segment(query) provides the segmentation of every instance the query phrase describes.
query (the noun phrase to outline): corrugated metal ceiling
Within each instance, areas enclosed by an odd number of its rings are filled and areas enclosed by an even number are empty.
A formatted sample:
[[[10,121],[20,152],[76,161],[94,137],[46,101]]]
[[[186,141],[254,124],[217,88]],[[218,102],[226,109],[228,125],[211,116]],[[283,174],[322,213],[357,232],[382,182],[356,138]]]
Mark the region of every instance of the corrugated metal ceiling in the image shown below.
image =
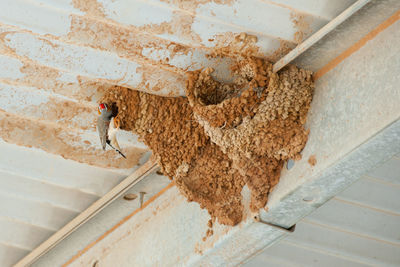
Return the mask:
[[[275,266],[397,266],[400,262],[400,234],[398,230],[400,223],[400,154],[370,172],[347,189],[297,224],[296,231],[280,242],[266,249],[243,266],[248,267]]]
[[[351,0],[330,1],[326,0],[283,0],[191,1],[123,0],[119,1],[39,0],[2,0],[0,6],[0,151],[0,224],[3,230],[0,236],[0,264],[7,267],[26,254],[98,198],[104,194],[135,168],[146,147],[130,133],[122,132],[119,137],[121,145],[129,160],[122,159],[112,151],[101,152],[95,130],[96,102],[110,86],[118,85],[162,95],[182,95],[185,84],[185,71],[208,66],[216,68],[216,75],[221,79],[229,79],[229,59],[220,60],[207,58],[207,54],[217,47],[231,46],[233,51],[252,50],[253,54],[276,60],[306,37],[320,28],[355,1]],[[242,32],[256,36],[256,43],[237,44],[235,37]]]

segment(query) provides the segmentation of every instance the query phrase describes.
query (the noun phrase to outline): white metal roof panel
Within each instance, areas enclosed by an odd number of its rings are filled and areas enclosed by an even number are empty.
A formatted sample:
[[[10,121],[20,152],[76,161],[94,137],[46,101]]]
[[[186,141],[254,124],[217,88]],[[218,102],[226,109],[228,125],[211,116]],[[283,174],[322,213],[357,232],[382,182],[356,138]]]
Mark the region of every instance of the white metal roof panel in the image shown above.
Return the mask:
[[[400,234],[398,230],[400,223],[400,186],[396,183],[400,182],[400,159],[394,157],[373,170],[375,178],[373,181],[367,175],[356,182],[342,193],[338,195],[297,224],[296,231],[281,242],[267,248],[243,266],[247,267],[276,266],[282,264],[289,266],[336,266],[390,266],[397,266],[400,262]],[[385,181],[388,173],[392,176],[392,182]]]
[[[2,230],[0,234],[0,260],[1,266],[9,266],[14,263],[45,240],[84,209],[108,191],[130,172],[130,170],[113,170],[101,168],[65,159],[58,155],[53,155],[38,149],[22,147],[7,143],[1,140],[0,145],[0,194],[0,226]]]
[[[271,0],[273,1],[266,0],[262,0],[262,1],[273,4],[280,5],[289,9],[292,9],[297,11],[306,13],[329,20],[333,19],[335,17],[341,13],[344,9],[344,7],[348,7],[355,2],[352,0],[335,0],[335,4],[332,6],[332,1],[308,0]]]
[[[225,3],[186,1],[136,1],[4,0],[0,2],[0,96],[0,188],[1,208],[0,223],[12,232],[35,233],[24,238],[22,234],[14,237],[5,233],[0,236],[0,264],[8,266],[24,255],[99,197],[103,195],[134,169],[138,159],[147,148],[130,133],[121,133],[121,143],[128,155],[128,161],[124,161],[111,151],[104,152],[99,148],[94,123],[96,118],[95,103],[110,86],[117,84],[161,94],[182,95],[185,80],[184,71],[209,66],[216,67],[218,78],[229,79],[228,59],[219,61],[205,57],[212,47],[226,45],[234,40],[235,34],[245,32],[256,35],[258,39],[256,45],[264,56],[270,55],[284,43],[293,48],[298,41],[294,33],[301,31],[310,35],[355,1],[294,1],[239,0]],[[301,19],[307,26],[302,29],[292,21]],[[159,80],[165,81],[161,87]]]
[[[301,217],[301,212],[314,210],[326,200],[326,190],[335,195],[345,185],[359,178],[362,173],[376,164],[383,158],[387,160],[392,155],[399,152],[399,110],[396,102],[400,96],[393,86],[397,84],[398,75],[387,75],[388,70],[397,69],[397,56],[397,46],[392,45],[398,38],[398,23],[391,26],[349,57],[317,82],[317,93],[313,102],[310,139],[301,161],[297,162],[293,170],[283,172],[281,186],[288,191],[276,196],[274,203],[269,204],[269,211],[280,225],[291,226]],[[183,205],[184,198],[174,189],[169,189],[145,209],[120,223],[101,237],[98,242],[91,243],[96,237],[87,242],[79,238],[79,233],[87,233],[83,227],[38,261],[36,266],[50,266],[56,262],[70,262],[75,266],[90,265],[99,259],[99,263],[127,265],[149,263],[159,260],[165,264],[194,263],[199,259],[206,267],[209,262],[223,266],[236,263],[245,256],[256,251],[269,240],[277,238],[276,231],[266,233],[259,228],[269,228],[261,223],[252,228],[245,225],[228,229],[216,224],[213,237],[203,242],[191,236],[206,232],[206,224],[209,217],[204,215],[205,211],[191,204]],[[394,234],[392,239],[387,230],[375,228],[385,220],[389,229],[398,223],[396,214],[388,212],[387,202],[379,199],[387,195],[393,199],[398,195],[385,190],[372,183],[373,192],[371,201],[363,204],[364,198],[344,199],[343,194],[319,214],[312,215],[297,228],[288,246],[297,257],[283,259],[278,256],[290,254],[286,250],[272,251],[268,257],[273,259],[271,266],[281,266],[323,264],[328,263],[353,266],[392,264],[398,259]],[[368,218],[386,212],[382,216],[363,224],[336,217],[337,209],[344,209],[350,220],[355,217]],[[101,225],[113,213],[107,209],[92,220],[93,225]],[[308,156],[316,153],[317,165],[313,167],[307,163]],[[77,243],[85,249],[83,254],[72,253]],[[376,258],[368,249],[377,249]],[[339,112],[339,108],[347,112],[348,118]],[[314,201],[303,201],[308,196],[314,197]],[[204,252],[203,256],[198,255],[199,250]],[[372,54],[378,59],[370,60]],[[373,206],[375,199],[379,205]],[[235,235],[230,241],[225,240]],[[340,240],[349,241],[343,244]],[[365,241],[364,245],[356,245]],[[160,231],[160,227],[167,230]]]

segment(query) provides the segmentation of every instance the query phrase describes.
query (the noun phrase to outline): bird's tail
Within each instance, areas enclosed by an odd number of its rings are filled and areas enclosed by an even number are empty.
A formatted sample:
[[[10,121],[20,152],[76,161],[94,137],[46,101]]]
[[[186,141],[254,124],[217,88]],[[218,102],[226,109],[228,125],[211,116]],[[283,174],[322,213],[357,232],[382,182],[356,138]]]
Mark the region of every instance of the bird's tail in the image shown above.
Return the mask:
[[[107,140],[107,144],[121,155],[122,157],[126,159],[126,157],[120,150],[116,148],[112,145],[111,144],[109,140]]]

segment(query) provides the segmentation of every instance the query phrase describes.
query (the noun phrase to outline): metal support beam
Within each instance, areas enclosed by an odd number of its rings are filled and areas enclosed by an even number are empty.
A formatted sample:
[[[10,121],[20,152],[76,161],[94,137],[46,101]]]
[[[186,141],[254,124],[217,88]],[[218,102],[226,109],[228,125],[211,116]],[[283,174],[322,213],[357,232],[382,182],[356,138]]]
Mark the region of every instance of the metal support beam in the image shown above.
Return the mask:
[[[273,71],[276,72],[284,67],[300,55],[330,32],[360,9],[367,4],[371,0],[359,0],[345,10],[339,15],[328,23],[323,27],[287,54],[273,65]]]
[[[156,170],[158,166],[156,162],[150,158],[147,162],[126,178],[106,194],[95,202],[71,221],[40,245],[32,251],[15,265],[16,267],[21,266],[29,266],[41,256],[51,249],[85,223],[106,207],[117,198],[143,179],[150,173]]]

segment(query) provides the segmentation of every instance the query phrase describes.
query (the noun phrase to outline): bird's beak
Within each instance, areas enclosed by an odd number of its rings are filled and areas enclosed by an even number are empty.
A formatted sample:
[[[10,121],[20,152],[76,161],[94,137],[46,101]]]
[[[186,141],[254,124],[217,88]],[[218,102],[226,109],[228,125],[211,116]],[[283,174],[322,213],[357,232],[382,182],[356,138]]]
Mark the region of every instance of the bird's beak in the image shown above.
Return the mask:
[[[99,115],[101,115],[101,113],[99,109],[97,109]]]

